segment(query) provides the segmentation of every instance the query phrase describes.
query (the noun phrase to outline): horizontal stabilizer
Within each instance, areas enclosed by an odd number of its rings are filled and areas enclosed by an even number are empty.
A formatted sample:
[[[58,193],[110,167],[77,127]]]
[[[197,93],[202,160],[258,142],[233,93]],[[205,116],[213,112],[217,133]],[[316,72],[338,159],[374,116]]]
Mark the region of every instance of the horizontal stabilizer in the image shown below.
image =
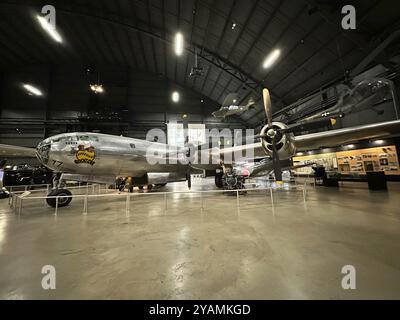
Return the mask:
[[[36,149],[32,148],[16,146],[0,144],[0,158],[17,157],[36,157]]]

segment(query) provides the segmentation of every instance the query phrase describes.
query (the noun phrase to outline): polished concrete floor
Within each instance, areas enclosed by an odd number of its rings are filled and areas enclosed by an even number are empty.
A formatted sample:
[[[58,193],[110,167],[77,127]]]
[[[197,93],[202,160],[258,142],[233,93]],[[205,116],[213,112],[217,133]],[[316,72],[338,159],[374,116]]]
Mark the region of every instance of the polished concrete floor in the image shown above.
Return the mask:
[[[127,212],[125,194],[89,198],[87,215],[83,215],[83,199],[74,199],[69,208],[60,208],[55,216],[54,210],[44,206],[43,200],[25,201],[21,215],[13,213],[8,206],[7,200],[0,200],[0,299],[268,299],[353,299],[357,298],[400,299],[400,183],[389,183],[389,192],[370,192],[364,183],[344,183],[340,189],[319,187],[309,189],[304,203],[302,189],[273,191],[274,203],[267,191],[251,192],[240,195],[238,203],[235,195],[218,193],[214,194],[168,194],[167,198],[156,192],[131,198]],[[356,290],[343,290],[341,286],[343,265],[353,265],[356,269]],[[53,265],[56,270],[56,290],[43,290],[41,286],[43,265]],[[186,190],[185,183],[175,183],[157,191]],[[212,189],[212,181],[202,182],[204,189]],[[198,179],[193,186],[195,190],[200,188]]]

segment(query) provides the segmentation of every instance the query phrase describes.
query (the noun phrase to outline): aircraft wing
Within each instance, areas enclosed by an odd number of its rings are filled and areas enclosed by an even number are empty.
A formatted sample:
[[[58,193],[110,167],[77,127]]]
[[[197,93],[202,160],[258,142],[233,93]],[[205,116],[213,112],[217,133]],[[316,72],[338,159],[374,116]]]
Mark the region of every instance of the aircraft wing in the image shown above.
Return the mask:
[[[298,136],[295,137],[295,144],[297,151],[304,151],[322,148],[325,147],[334,147],[355,142],[361,140],[382,138],[391,135],[400,134],[400,120],[396,120],[394,121],[384,122],[334,130]],[[243,156],[247,155],[247,160],[256,157],[265,157],[267,156],[262,146],[261,142],[254,142],[254,143],[214,150],[210,153],[215,157],[219,157],[226,160],[235,159],[234,154],[236,153]],[[249,151],[253,155],[249,157]]]
[[[351,143],[360,140],[372,139],[379,138],[395,134],[400,134],[400,120],[396,120],[394,121],[384,122],[365,125],[321,132],[298,136],[295,137],[295,144],[298,151],[303,151],[327,147],[333,147]]]
[[[36,150],[35,148],[31,148],[16,146],[0,144],[0,158],[17,157],[36,157]]]

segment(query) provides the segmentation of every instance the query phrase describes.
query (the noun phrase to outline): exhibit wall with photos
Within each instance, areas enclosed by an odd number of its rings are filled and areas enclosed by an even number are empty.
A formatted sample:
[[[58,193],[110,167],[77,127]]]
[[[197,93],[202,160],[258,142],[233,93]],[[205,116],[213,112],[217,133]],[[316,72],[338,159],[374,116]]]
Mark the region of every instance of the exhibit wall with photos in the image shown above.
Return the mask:
[[[293,162],[294,166],[298,165],[311,164],[307,167],[298,168],[294,170],[297,174],[302,174],[304,175],[309,174],[313,174],[314,172],[311,166],[312,164],[316,164],[320,166],[324,166],[327,171],[337,171],[337,162],[336,153],[324,153],[322,154],[318,154],[302,156],[294,157]]]
[[[304,156],[294,157],[293,160],[294,165],[301,165],[309,163],[315,163],[319,165],[323,165],[327,171],[337,171],[344,174],[348,173],[349,174],[353,173],[364,174],[369,171],[383,171],[388,175],[400,175],[400,173],[398,157],[395,145],[384,146],[352,150],[340,151],[332,153],[308,155]],[[313,172],[312,167],[304,167],[295,170],[297,174],[312,174]]]

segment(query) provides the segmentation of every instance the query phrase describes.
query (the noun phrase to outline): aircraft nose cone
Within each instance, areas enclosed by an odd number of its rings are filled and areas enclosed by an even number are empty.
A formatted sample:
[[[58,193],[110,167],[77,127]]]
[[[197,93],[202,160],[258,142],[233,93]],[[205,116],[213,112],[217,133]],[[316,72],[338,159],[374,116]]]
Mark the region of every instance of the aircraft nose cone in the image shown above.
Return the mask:
[[[276,133],[275,130],[271,128],[271,130],[270,128],[267,132],[267,135],[272,138],[274,137]]]
[[[49,158],[49,153],[51,148],[51,144],[50,141],[46,140],[45,140],[40,143],[39,144],[36,149],[36,153],[39,160],[40,161],[44,164],[45,164],[48,162]]]

